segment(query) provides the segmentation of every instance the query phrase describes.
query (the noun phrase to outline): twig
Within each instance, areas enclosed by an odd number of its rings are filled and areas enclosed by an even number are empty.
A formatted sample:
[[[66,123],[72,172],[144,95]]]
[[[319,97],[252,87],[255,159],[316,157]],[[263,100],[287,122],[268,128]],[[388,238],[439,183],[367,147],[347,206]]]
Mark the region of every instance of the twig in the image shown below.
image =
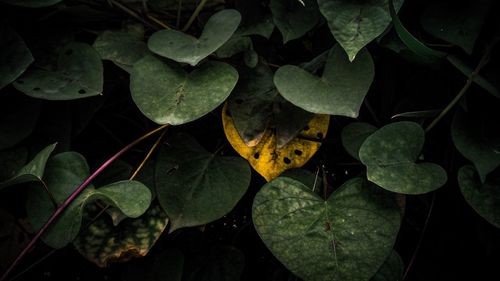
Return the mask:
[[[198,5],[193,13],[186,24],[182,29],[183,32],[187,31],[190,27],[191,25],[202,10],[208,0],[201,0],[201,1]]]

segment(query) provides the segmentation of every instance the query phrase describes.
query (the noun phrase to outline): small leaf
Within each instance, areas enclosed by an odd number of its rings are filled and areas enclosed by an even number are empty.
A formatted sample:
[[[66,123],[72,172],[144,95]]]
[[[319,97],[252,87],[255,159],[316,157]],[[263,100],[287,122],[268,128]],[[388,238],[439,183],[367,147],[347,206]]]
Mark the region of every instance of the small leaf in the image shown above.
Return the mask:
[[[63,0],[0,0],[0,2],[7,3],[7,4],[19,6],[33,8],[45,7],[54,5],[62,1]]]
[[[391,252],[400,226],[400,211],[395,201],[394,196],[360,178],[355,178],[346,182],[325,201],[300,182],[284,177],[280,177],[264,185],[255,197],[252,214],[255,228],[266,245],[277,258],[293,273],[306,281],[352,280],[357,281],[367,280],[376,273]]]
[[[419,125],[413,122],[404,121],[386,125],[369,136],[362,145],[359,151],[359,156],[361,161],[367,168],[367,175],[369,180],[382,187],[390,191],[406,194],[420,194],[433,191],[446,183],[447,179],[446,171],[438,165],[433,163],[415,163],[421,152],[424,142],[424,131]]]
[[[80,231],[84,206],[96,200],[101,200],[117,208],[130,217],[138,217],[147,210],[151,200],[151,195],[148,188],[136,181],[120,181],[98,189],[89,186],[69,205],[62,215],[51,227],[41,239],[54,249],[63,247],[72,241]],[[69,196],[89,175],[89,169],[83,156],[75,152],[65,152],[52,157],[49,161],[44,176],[44,180],[48,190],[57,204],[64,202]],[[26,205],[29,219],[35,229],[39,230],[56,209],[51,199],[44,189],[37,186],[32,188],[29,193]]]
[[[22,74],[34,60],[33,56],[23,40],[16,32],[5,26],[0,26],[0,89],[1,89],[12,82]]]
[[[133,65],[142,58],[149,53],[146,43],[142,41],[140,37],[131,33],[122,31],[105,31],[97,37],[94,42],[93,47],[99,54],[102,59],[112,61],[117,65],[127,71],[130,72]]]
[[[476,170],[471,165],[467,165],[459,169],[458,176],[458,181],[462,194],[467,202],[477,213],[491,224],[500,229],[500,176],[498,172],[494,172],[485,183],[481,183]]]
[[[273,15],[273,19],[275,24],[283,35],[283,43],[299,38],[314,27],[317,23],[319,19],[319,10],[316,1],[310,0],[304,0],[303,4],[296,0],[271,0],[270,4],[270,8]]]
[[[369,89],[374,77],[374,65],[371,57],[367,50],[362,50],[358,55],[354,62],[350,63],[338,44],[331,49],[322,77],[317,77],[296,66],[286,65],[279,68],[275,74],[274,78],[274,82],[278,90],[282,96],[293,104],[307,111],[321,114],[340,115],[354,118],[358,116],[360,107]]]
[[[178,31],[172,30],[163,30],[155,32],[148,41],[148,46],[151,51],[159,55],[179,62],[191,64],[193,66],[197,65],[200,61],[208,56],[215,51],[231,38],[232,35],[236,30],[241,20],[240,14],[235,10],[229,9],[225,9],[213,15],[206,24],[200,38],[196,38]]]
[[[397,252],[393,250],[390,255],[382,265],[374,276],[369,280],[374,281],[399,281],[403,280],[404,270],[404,264],[400,256]]]
[[[377,130],[377,127],[367,123],[361,122],[354,122],[344,127],[341,134],[342,143],[345,149],[348,153],[350,155],[354,158],[359,160],[359,150],[363,143],[366,139],[370,135]]]
[[[158,156],[156,170],[156,181],[157,195],[160,203],[171,220],[170,232],[183,227],[197,226],[211,222],[230,212],[245,193],[250,183],[251,172],[249,167],[245,161],[238,157],[222,157],[208,152],[204,149],[191,137],[185,134],[178,134],[170,140],[171,148],[162,150]]]
[[[459,46],[469,54],[473,51],[474,44],[480,32],[485,20],[486,15],[488,14],[491,0],[482,0],[480,1],[454,1],[430,2],[426,9],[421,16],[422,27],[430,34],[445,41]]]
[[[229,95],[238,80],[238,73],[234,68],[225,63],[212,61],[201,65],[189,74],[177,65],[170,65],[152,56],[146,56],[135,64],[132,72],[130,86],[132,98],[143,114],[156,123],[178,125],[193,121],[205,115],[221,104]]]
[[[457,110],[451,128],[452,139],[457,149],[462,155],[473,163],[479,174],[482,183],[486,181],[486,176],[500,165],[500,141],[498,133],[498,125],[497,121],[491,121],[497,119],[491,116],[486,116],[482,118],[474,118],[471,114],[467,114],[461,110]],[[497,140],[491,135],[496,133]]]
[[[332,34],[348,55],[349,61],[353,61],[361,49],[376,38],[383,33],[385,29],[389,26],[391,19],[389,12],[388,0],[375,0],[361,1],[339,0],[319,0],[318,2],[320,11],[327,20]],[[396,0],[397,10],[402,5],[403,0]]]
[[[28,163],[18,170],[14,176],[6,181],[0,182],[0,189],[9,186],[22,183],[34,181],[42,181],[42,177],[44,174],[46,163],[50,155],[55,148],[56,144],[53,144],[46,147],[42,150]],[[21,154],[20,157],[24,158]]]
[[[226,137],[231,145],[242,157],[246,159],[254,169],[268,181],[276,177],[284,171],[288,169],[301,167],[314,155],[321,145],[321,140],[325,137],[328,130],[329,120],[329,115],[315,115],[308,124],[297,137],[282,147],[278,147],[276,133],[271,130],[266,130],[261,140],[257,145],[250,147],[243,141],[237,131],[232,118],[228,114],[226,105],[223,109],[222,116],[223,126]]]
[[[118,226],[114,226],[110,219],[105,216],[101,216],[87,228],[82,230],[73,242],[76,249],[86,258],[100,267],[106,267],[112,262],[124,262],[129,260],[133,257],[145,257],[166,228],[169,220],[165,213],[155,200],[144,214],[137,218],[128,218],[122,221]],[[99,209],[94,205],[87,207],[89,215],[93,210],[96,214]]]
[[[16,81],[14,85],[17,89],[32,97],[50,100],[70,100],[83,98],[102,94],[103,82],[103,68],[101,60],[98,53],[90,46],[86,44],[73,42],[64,47],[61,51],[59,55],[57,70],[53,71],[41,70],[31,70],[27,72]]]

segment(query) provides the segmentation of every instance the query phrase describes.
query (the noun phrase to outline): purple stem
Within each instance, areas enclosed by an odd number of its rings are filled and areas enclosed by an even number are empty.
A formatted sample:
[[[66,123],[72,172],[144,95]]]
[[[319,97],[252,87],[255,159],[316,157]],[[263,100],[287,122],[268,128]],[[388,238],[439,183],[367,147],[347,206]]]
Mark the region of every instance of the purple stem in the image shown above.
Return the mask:
[[[88,178],[65,200],[62,205],[59,206],[43,226],[39,229],[35,235],[29,243],[17,257],[0,279],[0,281],[4,281],[6,278],[15,267],[29,251],[34,245],[38,240],[47,230],[59,217],[63,212],[82,191],[90,184],[92,180],[96,177],[108,166],[118,158],[134,146],[143,140],[155,133],[167,127],[168,127],[168,123],[167,125],[163,125],[151,131],[139,138],[135,140],[123,148],[105,162]]]

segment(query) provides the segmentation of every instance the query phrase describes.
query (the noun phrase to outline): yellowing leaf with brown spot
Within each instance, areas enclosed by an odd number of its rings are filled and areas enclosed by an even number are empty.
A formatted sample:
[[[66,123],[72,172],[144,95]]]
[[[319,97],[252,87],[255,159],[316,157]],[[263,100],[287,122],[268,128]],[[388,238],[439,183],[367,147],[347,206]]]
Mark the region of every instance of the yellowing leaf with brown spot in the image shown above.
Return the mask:
[[[255,146],[249,147],[245,143],[241,138],[236,129],[232,118],[227,113],[227,103],[223,109],[222,116],[223,126],[226,137],[232,146],[243,158],[247,159],[253,168],[268,181],[278,176],[284,171],[288,169],[301,167],[314,155],[321,145],[321,141],[326,136],[329,124],[329,115],[316,114],[311,120],[303,131],[297,137],[281,148],[277,148],[277,140],[274,130],[267,129],[264,134],[261,141]]]

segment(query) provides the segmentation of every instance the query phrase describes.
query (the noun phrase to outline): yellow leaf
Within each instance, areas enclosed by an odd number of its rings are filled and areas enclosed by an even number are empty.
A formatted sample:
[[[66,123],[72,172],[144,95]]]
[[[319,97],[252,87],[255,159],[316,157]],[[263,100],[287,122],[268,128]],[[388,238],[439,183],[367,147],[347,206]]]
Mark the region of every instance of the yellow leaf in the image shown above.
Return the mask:
[[[316,114],[302,132],[297,137],[281,148],[277,148],[277,142],[274,130],[267,129],[261,139],[255,146],[248,146],[241,138],[236,129],[232,118],[227,114],[227,102],[223,108],[222,117],[224,131],[229,142],[232,146],[243,158],[247,159],[251,166],[268,181],[276,177],[284,171],[291,168],[297,168],[301,167],[314,155],[321,145],[321,141],[326,136],[329,123],[329,115]]]

